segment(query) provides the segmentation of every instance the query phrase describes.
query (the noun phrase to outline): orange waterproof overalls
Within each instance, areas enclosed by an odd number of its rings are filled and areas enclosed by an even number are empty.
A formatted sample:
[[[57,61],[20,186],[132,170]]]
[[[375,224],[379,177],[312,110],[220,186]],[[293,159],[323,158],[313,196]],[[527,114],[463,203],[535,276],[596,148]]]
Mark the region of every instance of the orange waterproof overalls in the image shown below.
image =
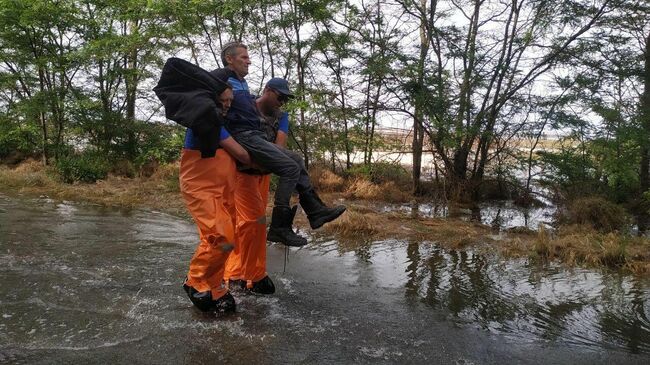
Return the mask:
[[[191,260],[186,284],[200,292],[211,291],[213,301],[221,297],[228,291],[223,285],[224,271],[227,259],[235,243],[235,215],[234,194],[236,165],[234,160],[224,149],[218,149],[214,158],[201,158],[201,152],[197,150],[183,149],[181,154],[180,173],[180,188],[185,203],[197,226],[200,238],[200,243]]]
[[[236,207],[236,247],[229,258],[226,265],[225,280],[244,280],[248,289],[253,288],[253,283],[257,282],[267,276],[266,265],[266,244],[267,240],[266,219],[266,209],[268,202],[271,175],[254,175],[243,173],[238,171],[236,175],[235,203]],[[268,127],[269,140],[275,140],[279,129],[286,134],[288,130],[288,117],[286,113],[268,117],[262,120]]]
[[[236,247],[226,262],[225,280],[244,280],[248,288],[252,288],[253,282],[257,282],[267,276],[266,267],[266,208],[268,201],[270,182],[270,175],[253,175],[237,172],[236,177],[235,202],[236,208]]]

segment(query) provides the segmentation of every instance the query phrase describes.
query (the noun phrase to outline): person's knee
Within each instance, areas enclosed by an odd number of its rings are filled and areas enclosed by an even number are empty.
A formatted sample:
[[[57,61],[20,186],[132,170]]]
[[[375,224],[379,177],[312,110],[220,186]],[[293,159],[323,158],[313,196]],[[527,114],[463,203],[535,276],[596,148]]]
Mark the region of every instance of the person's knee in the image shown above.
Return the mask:
[[[290,175],[291,177],[295,177],[297,180],[299,177],[301,168],[300,167],[297,163],[293,163],[288,169],[290,171]]]
[[[282,177],[293,179],[298,179],[300,175],[300,166],[294,161],[290,161],[292,162],[287,161],[286,165],[282,167],[282,172],[283,172],[281,176]]]
[[[302,156],[300,154],[293,151],[286,150],[287,155],[295,162],[300,166],[303,166],[304,164],[304,160]]]

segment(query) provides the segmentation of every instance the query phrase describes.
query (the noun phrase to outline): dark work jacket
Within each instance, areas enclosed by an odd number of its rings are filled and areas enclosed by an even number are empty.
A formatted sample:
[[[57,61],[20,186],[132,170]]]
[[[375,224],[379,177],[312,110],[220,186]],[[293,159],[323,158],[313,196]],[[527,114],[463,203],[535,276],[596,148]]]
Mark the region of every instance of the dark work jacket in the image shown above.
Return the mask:
[[[190,62],[177,58],[169,58],[164,65],[159,82],[153,90],[164,106],[166,117],[192,130],[198,141],[198,145],[202,158],[214,157],[219,146],[219,138],[221,126],[225,123],[220,106],[217,101],[217,96],[230,86],[223,81],[213,76],[208,72]]]

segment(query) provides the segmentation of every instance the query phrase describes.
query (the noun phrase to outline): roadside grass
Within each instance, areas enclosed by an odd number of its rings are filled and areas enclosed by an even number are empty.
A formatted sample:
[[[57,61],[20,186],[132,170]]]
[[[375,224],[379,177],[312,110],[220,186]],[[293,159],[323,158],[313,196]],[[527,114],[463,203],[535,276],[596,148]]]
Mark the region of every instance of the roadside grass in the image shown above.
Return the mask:
[[[592,267],[607,267],[615,269],[622,269],[638,274],[647,273],[650,268],[650,241],[646,238],[612,232],[603,233],[587,225],[574,225],[561,226],[555,233],[540,228],[534,242],[533,251],[538,257],[545,259],[557,259],[570,265],[584,265]]]
[[[408,202],[414,198],[407,189],[410,189],[410,186],[406,187],[399,187],[395,182],[391,181],[377,184],[362,178],[356,178],[350,182],[346,189],[344,194],[347,198],[356,199],[381,201],[393,203],[397,203]]]
[[[572,200],[567,205],[567,209],[559,215],[558,220],[564,225],[587,225],[600,232],[607,232],[622,231],[632,223],[632,218],[623,207],[598,196],[589,196]]]
[[[82,183],[66,184],[61,182],[53,169],[44,167],[39,162],[29,161],[12,168],[0,165],[0,186],[4,186],[17,193],[35,196],[45,195],[53,199],[77,201],[81,201],[110,207],[129,208],[135,208],[142,207],[155,210],[165,211],[173,214],[188,217],[178,189],[178,166],[168,165],[160,168],[149,178],[140,177],[128,178],[110,175],[105,180],[100,180],[95,183]]]
[[[342,177],[334,173],[330,170],[324,167],[318,165],[310,168],[309,172],[312,183],[320,192],[339,192],[343,191],[345,184],[345,179]]]

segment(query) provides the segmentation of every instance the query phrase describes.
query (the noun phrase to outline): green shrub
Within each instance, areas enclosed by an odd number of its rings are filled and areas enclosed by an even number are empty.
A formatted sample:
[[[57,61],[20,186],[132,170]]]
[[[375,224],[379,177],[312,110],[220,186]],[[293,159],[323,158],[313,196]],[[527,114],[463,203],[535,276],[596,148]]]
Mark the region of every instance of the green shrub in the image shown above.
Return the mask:
[[[161,164],[173,162],[179,159],[181,148],[183,144],[185,133],[185,129],[175,124],[171,125],[151,123],[140,123],[140,138],[138,142],[138,152],[134,162],[137,167],[141,167],[146,164],[155,161]]]
[[[11,163],[17,163],[30,156],[34,156],[37,146],[34,142],[39,140],[37,127],[30,125],[21,126],[6,116],[0,116],[0,159],[7,160]]]
[[[70,184],[76,182],[93,183],[106,177],[110,169],[110,165],[104,157],[94,152],[85,152],[83,153],[70,155],[59,158],[56,163],[56,169],[63,182]]]
[[[600,195],[605,196],[608,200],[620,203],[627,202],[633,202],[637,199],[639,187],[638,171],[639,161],[637,150],[638,145],[629,142],[618,144],[601,138],[589,141],[576,147],[562,147],[558,152],[539,152],[540,161],[545,168],[542,176],[542,183],[555,189],[567,196],[585,196]]]
[[[176,192],[180,191],[179,170],[179,164],[175,163],[166,163],[168,164],[163,164],[157,167],[150,177],[151,179],[156,180],[160,180],[166,191],[171,192]]]
[[[277,188],[279,182],[279,178],[277,175],[273,174],[271,175],[270,184],[270,191],[271,191],[275,192]]]

